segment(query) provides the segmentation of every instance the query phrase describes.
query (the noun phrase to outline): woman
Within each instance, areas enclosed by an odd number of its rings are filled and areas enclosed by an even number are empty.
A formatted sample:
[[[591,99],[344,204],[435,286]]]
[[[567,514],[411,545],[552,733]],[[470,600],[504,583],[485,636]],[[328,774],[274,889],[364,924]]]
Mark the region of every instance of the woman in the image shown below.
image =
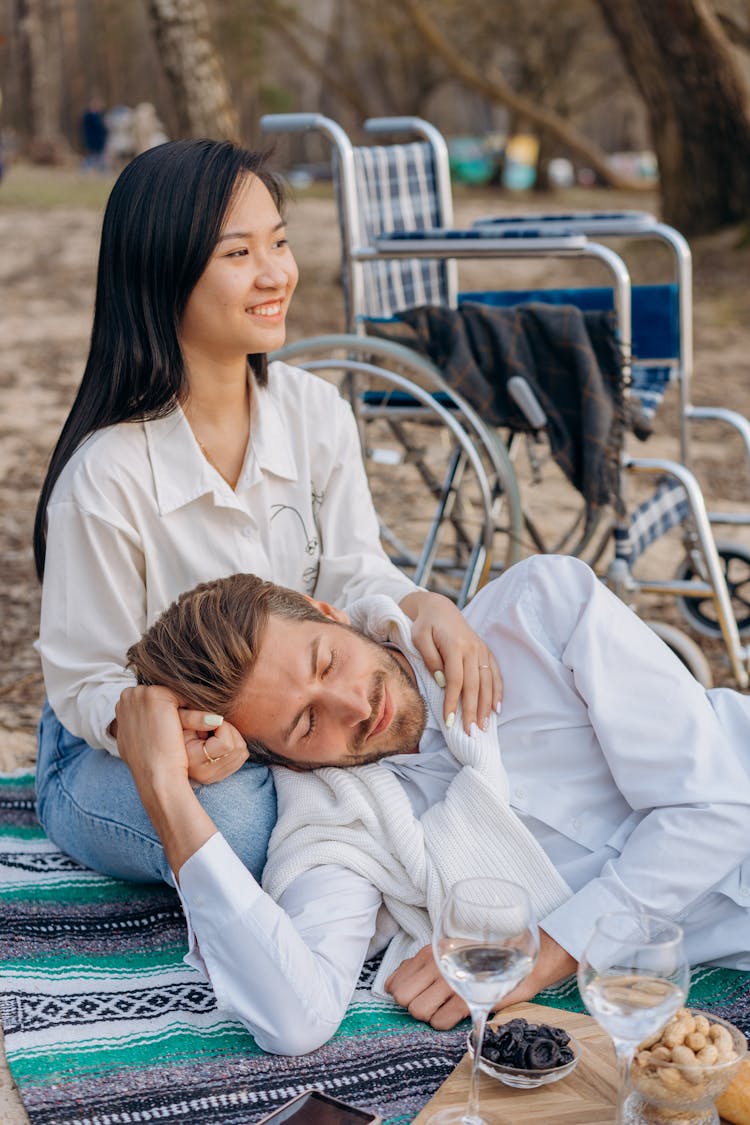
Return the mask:
[[[49,700],[39,725],[38,816],[53,842],[86,865],[120,878],[172,880],[160,843],[139,800],[128,769],[117,757],[115,703],[134,679],[124,666],[127,649],[179,593],[207,580],[238,571],[249,571],[343,606],[367,591],[390,594],[414,621],[413,639],[437,680],[446,679],[446,715],[462,697],[464,721],[484,720],[499,699],[501,683],[495,660],[448,600],[417,588],[389,562],[380,546],[353,417],[334,387],[299,369],[266,361],[266,354],[284,343],[286,315],[297,281],[297,268],[284,235],[281,188],[260,157],[228,142],[193,140],[164,144],[139,156],[123,170],[113,189],[104,215],[91,346],[83,380],[50,463],[37,510],[35,537],[36,566],[43,583],[39,648]],[[190,775],[202,803],[248,868],[259,877],[275,812],[273,785],[266,768],[249,764],[243,741],[222,716],[205,716],[212,735],[191,758]]]

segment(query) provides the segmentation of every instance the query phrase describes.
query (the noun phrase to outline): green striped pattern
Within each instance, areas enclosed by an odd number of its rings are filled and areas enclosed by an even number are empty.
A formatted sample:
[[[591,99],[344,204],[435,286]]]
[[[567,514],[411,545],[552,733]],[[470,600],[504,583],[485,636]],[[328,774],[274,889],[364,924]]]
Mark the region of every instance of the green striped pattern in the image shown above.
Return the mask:
[[[301,1058],[270,1056],[259,1049],[243,1026],[217,1008],[210,987],[182,960],[186,951],[184,923],[176,894],[169,888],[121,883],[84,870],[62,854],[45,838],[35,819],[31,775],[0,776],[0,1006],[10,1067],[33,1125],[131,1125],[153,1121],[163,1125],[249,1125],[300,1091],[315,1086],[354,1104],[375,1108],[389,1125],[410,1122],[462,1056],[467,1026],[441,1034],[413,1020],[404,1009],[373,995],[370,984],[376,966],[366,965],[344,1022],[335,1037],[321,1049]],[[696,972],[691,1001],[741,1023],[747,1020],[748,975],[707,968]],[[537,997],[540,1002],[572,1010],[582,1010],[576,986],[568,982]]]

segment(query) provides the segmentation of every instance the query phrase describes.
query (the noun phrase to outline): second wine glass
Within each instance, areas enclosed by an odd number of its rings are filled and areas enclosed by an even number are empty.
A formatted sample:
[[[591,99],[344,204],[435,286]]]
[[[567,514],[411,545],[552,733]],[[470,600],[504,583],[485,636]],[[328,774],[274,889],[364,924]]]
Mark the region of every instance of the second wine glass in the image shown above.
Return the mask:
[[[579,963],[578,982],[582,998],[588,1010],[612,1037],[618,1062],[619,1084],[616,1125],[624,1125],[630,1070],[635,1050],[639,1043],[662,1028],[684,1003],[689,987],[690,971],[684,950],[681,926],[653,915],[624,912],[615,912],[601,917]]]
[[[532,971],[538,955],[538,932],[528,894],[520,885],[509,881],[489,878],[474,878],[458,881],[449,891],[433,934],[433,949],[437,965],[444,978],[469,1006],[473,1025],[474,1058],[468,1105],[439,1111],[429,1119],[429,1125],[488,1125],[488,1120],[479,1113],[479,1061],[487,1018],[492,1007],[517,986]]]

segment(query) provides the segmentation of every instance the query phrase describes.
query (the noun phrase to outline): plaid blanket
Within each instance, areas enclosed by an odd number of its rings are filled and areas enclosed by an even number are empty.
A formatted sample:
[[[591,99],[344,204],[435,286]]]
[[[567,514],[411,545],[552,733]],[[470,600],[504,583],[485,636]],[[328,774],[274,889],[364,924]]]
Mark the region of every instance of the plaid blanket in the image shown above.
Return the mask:
[[[393,320],[365,319],[368,332],[416,349],[437,365],[450,385],[468,400],[486,423],[522,432],[530,430],[529,422],[507,393],[508,380],[519,375],[527,381],[547,416],[546,430],[553,459],[585,499],[588,524],[603,505],[619,503],[619,461],[625,429],[625,408],[621,358],[614,333],[614,313],[598,311],[583,312],[573,305],[556,306],[538,302],[504,308],[466,300],[456,309],[429,304],[400,311]]]
[[[376,1109],[390,1125],[411,1121],[458,1062],[464,1050],[466,1025],[446,1033],[436,1033],[390,1002],[374,997],[369,986],[376,966],[367,963],[341,1030],[323,1048],[299,1059],[265,1055],[241,1025],[216,1008],[211,988],[181,960],[186,949],[184,923],[176,895],[169,888],[121,883],[87,871],[59,852],[45,837],[35,818],[32,776],[0,776],[0,1007],[10,1067],[33,1125],[129,1125],[152,1122],[162,1125],[249,1125],[302,1090],[317,1087],[353,1104]],[[747,974],[710,970],[696,975],[695,1003],[710,1007],[750,1030]],[[580,1011],[580,999],[572,983],[538,996],[537,1000]]]

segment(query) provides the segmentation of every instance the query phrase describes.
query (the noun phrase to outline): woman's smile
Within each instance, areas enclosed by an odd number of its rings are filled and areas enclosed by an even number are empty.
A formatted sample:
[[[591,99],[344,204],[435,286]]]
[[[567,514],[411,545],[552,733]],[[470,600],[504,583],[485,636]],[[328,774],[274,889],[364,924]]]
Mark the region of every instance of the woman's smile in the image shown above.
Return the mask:
[[[286,312],[297,283],[298,270],[284,233],[283,221],[267,187],[257,177],[249,176],[240,184],[216,246],[206,267],[190,295],[181,322],[180,340],[189,370],[197,371],[208,361],[219,359],[244,366],[246,354],[268,353],[282,346],[285,340]]]

